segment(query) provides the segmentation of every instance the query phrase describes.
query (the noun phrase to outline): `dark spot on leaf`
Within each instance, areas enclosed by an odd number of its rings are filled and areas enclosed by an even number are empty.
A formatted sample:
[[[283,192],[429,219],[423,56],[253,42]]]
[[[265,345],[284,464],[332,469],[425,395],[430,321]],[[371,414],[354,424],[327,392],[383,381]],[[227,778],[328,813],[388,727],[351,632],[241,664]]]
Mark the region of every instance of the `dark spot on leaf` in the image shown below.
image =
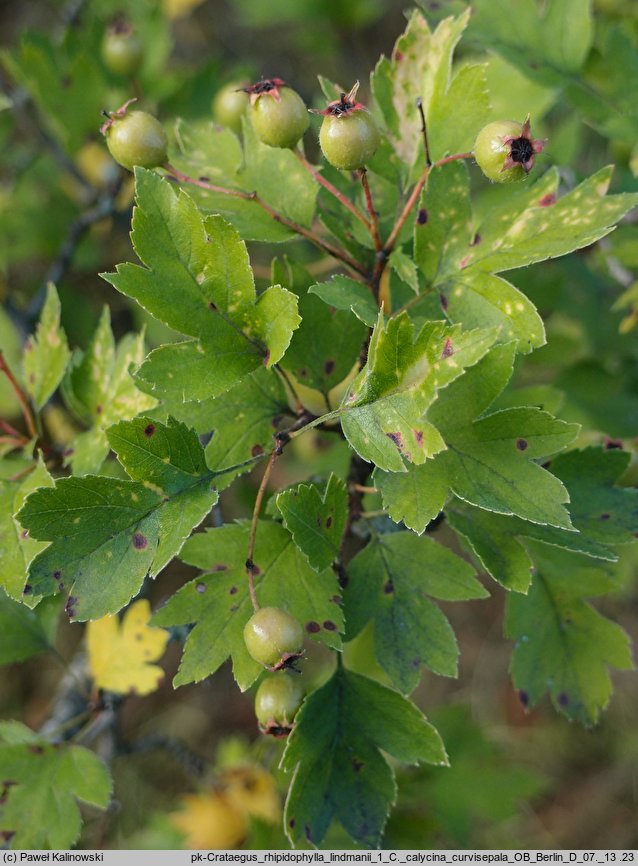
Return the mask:
[[[147,538],[140,532],[136,532],[133,536],[133,545],[137,550],[141,550],[146,548],[148,544]]]
[[[439,299],[440,297],[440,303],[442,308],[444,312],[447,311],[448,307],[448,301],[445,295],[441,294],[440,293]]]
[[[35,755],[39,756],[43,754],[44,750],[43,746],[34,744],[30,744],[28,747],[28,751]]]
[[[353,757],[351,761],[352,765],[353,768],[355,772],[359,772],[364,766],[365,765],[363,761],[356,757]]]
[[[621,449],[623,448],[623,444],[622,440],[618,439],[613,439],[606,436],[604,443],[605,450]]]
[[[476,233],[471,243],[472,246],[476,246],[480,243],[482,239],[480,233]]]
[[[0,836],[5,842],[9,842],[13,837],[15,835],[16,831],[7,830],[3,830],[1,831],[0,832]]]
[[[412,659],[411,664],[414,669],[418,669],[420,666],[421,661],[420,658],[416,658]]]
[[[332,515],[329,515],[326,520],[326,528],[330,528],[332,524],[333,520]]]
[[[523,438],[518,438],[516,441],[516,448],[521,451],[525,451],[528,447],[528,441]]]
[[[562,707],[568,706],[569,702],[569,695],[565,692],[560,692],[557,698],[558,704]]]
[[[321,627],[317,622],[313,621],[309,621],[305,626],[307,633],[316,633],[320,631]]]
[[[208,305],[209,309],[213,311],[217,311],[217,307],[215,303],[211,301]]]
[[[333,595],[330,600],[334,603],[338,605],[342,604],[342,597],[338,595]]]
[[[303,378],[305,378],[308,376],[308,372],[306,368],[302,368],[298,371],[298,375]]]
[[[419,447],[423,447],[423,440],[424,436],[423,431],[419,430],[415,430],[414,435],[416,442]]]
[[[75,617],[77,602],[77,597],[69,596],[65,606],[65,611],[70,618]]]
[[[454,354],[454,348],[452,342],[449,337],[447,337],[442,351],[441,358],[448,358]]]
[[[236,594],[238,590],[239,589],[235,586],[232,586],[229,590],[229,594],[232,595]]]
[[[60,580],[61,578],[61,572],[58,570],[57,570],[53,572],[53,578],[56,580]]]
[[[264,449],[263,448],[260,444],[256,444],[252,447],[251,452],[251,456],[255,457],[263,453]]]
[[[421,208],[418,212],[416,222],[419,225],[425,225],[428,221],[428,213],[425,208]]]
[[[393,443],[401,450],[403,449],[403,441],[402,436],[400,432],[389,432],[385,434],[390,438]]]
[[[290,828],[293,829],[295,826],[296,822],[294,818],[291,818],[288,823]]]
[[[385,594],[390,594],[394,593],[394,585],[392,579],[389,579],[385,584],[383,589]]]
[[[202,594],[207,591],[207,586],[205,583],[199,582],[198,582],[195,587],[196,591],[201,594]]]
[[[63,582],[60,582],[58,586],[59,590],[60,591],[64,591],[65,586]]]
[[[273,418],[271,423],[274,428],[278,427],[282,420],[282,415],[278,415]]]
[[[260,575],[261,571],[259,567],[255,564],[253,562],[252,569],[252,573],[255,577],[256,576]]]
[[[540,199],[539,198],[538,205],[541,207],[546,207],[554,205],[557,199],[555,194],[549,193],[551,194],[547,194]]]
[[[30,584],[26,584],[23,590],[23,595],[28,595],[32,593],[32,587]]]
[[[404,54],[400,51],[397,50],[394,55],[394,59],[398,62],[401,62],[404,58]]]
[[[101,415],[103,411],[103,407],[101,404],[97,404],[95,408],[95,411],[97,415]]]
[[[324,370],[326,375],[328,376],[334,371],[335,365],[335,361],[332,359],[328,359],[324,364]]]
[[[217,563],[212,570],[215,572],[222,572],[226,571],[228,568],[227,564],[221,563]],[[254,569],[254,564],[253,567]]]
[[[236,604],[235,604],[231,606],[229,610],[233,613],[237,611],[239,606]]]
[[[331,620],[327,620],[323,622],[323,626],[325,630],[332,631],[336,631],[337,627],[334,622],[330,621]]]
[[[307,825],[305,825],[304,829],[307,842],[312,843],[312,837],[310,827]]]
[[[529,703],[529,696],[527,692],[522,690],[520,690],[518,694],[520,700],[524,707],[527,707]]]
[[[150,423],[144,428],[144,432],[145,436],[149,437],[153,436],[154,433],[156,429],[155,425],[152,423]]]
[[[608,513],[605,513],[601,514],[599,519],[603,520],[607,520],[610,519],[611,515]]]

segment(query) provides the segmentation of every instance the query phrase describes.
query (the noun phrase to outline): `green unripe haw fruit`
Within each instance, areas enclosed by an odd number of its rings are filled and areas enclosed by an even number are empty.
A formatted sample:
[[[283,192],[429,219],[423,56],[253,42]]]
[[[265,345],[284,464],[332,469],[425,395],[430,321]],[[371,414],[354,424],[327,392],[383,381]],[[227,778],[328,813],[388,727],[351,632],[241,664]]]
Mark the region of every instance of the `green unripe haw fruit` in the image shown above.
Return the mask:
[[[250,98],[250,114],[253,127],[260,141],[272,147],[285,148],[294,148],[309,126],[308,111],[301,97],[278,78],[263,80],[244,89]]]
[[[136,166],[152,168],[162,165],[167,162],[167,136],[162,126],[156,118],[146,112],[140,111],[127,112],[128,102],[116,112],[112,113],[102,129],[109,150],[114,160],[124,167],[131,170]]]
[[[134,30],[127,22],[117,21],[105,31],[101,45],[101,56],[106,67],[114,74],[129,77],[133,76],[139,69],[142,63],[144,55],[144,45]]]
[[[248,652],[252,658],[271,670],[279,670],[289,666],[303,654],[303,629],[297,619],[281,608],[266,607],[256,611],[246,624],[244,631],[244,639]]]
[[[330,164],[339,169],[349,171],[363,168],[376,152],[380,143],[380,135],[375,119],[361,103],[356,102],[357,82],[349,94],[342,94],[340,100],[330,103],[325,110],[318,112],[324,116],[319,138],[321,149],[325,158]]]
[[[216,94],[212,102],[213,117],[218,124],[229,128],[237,133],[241,132],[242,124],[242,118],[249,105],[249,99],[241,83],[230,83],[221,88]]]
[[[257,690],[255,698],[255,712],[261,732],[277,737],[287,736],[293,726],[293,720],[304,698],[304,689],[299,676],[293,673],[280,672],[269,676],[261,682]]]
[[[523,124],[513,121],[502,120],[489,123],[479,132],[474,147],[474,158],[485,175],[494,182],[507,183],[524,179],[533,167],[536,154],[541,152],[546,142],[531,138],[529,115]]]

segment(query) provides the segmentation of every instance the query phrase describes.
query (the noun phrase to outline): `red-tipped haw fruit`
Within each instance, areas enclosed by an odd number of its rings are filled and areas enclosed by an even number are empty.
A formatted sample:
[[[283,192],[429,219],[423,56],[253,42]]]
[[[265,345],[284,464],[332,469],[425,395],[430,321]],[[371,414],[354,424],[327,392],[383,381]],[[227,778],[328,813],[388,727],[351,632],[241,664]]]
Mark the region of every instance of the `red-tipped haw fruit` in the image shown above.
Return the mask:
[[[285,148],[295,147],[309,126],[309,120],[307,108],[299,95],[279,78],[274,78],[260,81],[243,89],[249,96],[251,105],[250,114],[253,127],[260,141],[272,147]]]
[[[255,712],[261,732],[277,737],[287,736],[293,726],[293,720],[304,698],[304,689],[299,676],[293,673],[279,672],[268,677],[262,681],[257,690],[255,698]]]
[[[105,136],[108,148],[113,158],[122,166],[131,170],[136,166],[152,169],[167,162],[167,136],[162,126],[156,118],[143,111],[128,111],[128,106],[135,100],[130,100],[115,112],[111,113],[107,122],[100,129]]]
[[[376,122],[365,106],[355,100],[359,85],[358,81],[348,94],[343,93],[340,99],[329,104],[325,110],[315,112],[324,116],[319,138],[322,152],[327,161],[333,166],[342,170],[355,170],[364,167],[378,149],[380,142],[380,135]]]
[[[546,142],[531,138],[529,115],[523,124],[513,121],[502,120],[489,123],[479,132],[474,147],[474,156],[483,173],[491,180],[498,183],[507,183],[524,179],[533,167],[536,154],[542,151]]]
[[[265,607],[256,611],[246,624],[244,631],[244,640],[248,651],[252,658],[271,670],[279,670],[290,665],[303,654],[303,630],[299,621],[285,610],[274,607]]]

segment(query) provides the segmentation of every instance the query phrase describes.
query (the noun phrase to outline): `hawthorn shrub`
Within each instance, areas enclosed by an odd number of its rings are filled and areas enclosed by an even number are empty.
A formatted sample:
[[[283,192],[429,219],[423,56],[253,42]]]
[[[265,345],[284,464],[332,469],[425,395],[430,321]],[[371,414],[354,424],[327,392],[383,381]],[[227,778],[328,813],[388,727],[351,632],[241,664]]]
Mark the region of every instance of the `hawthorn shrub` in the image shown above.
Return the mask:
[[[459,648],[443,604],[502,597],[514,688],[526,710],[548,695],[557,713],[583,726],[594,726],[611,698],[610,670],[633,667],[626,631],[589,602],[618,588],[624,578],[618,552],[638,535],[635,459],[625,440],[636,433],[636,285],[629,276],[636,240],[613,230],[638,202],[624,144],[635,140],[638,118],[619,77],[630,36],[612,22],[597,36],[586,0],[521,3],[525,27],[509,30],[504,0],[476,0],[443,17],[424,6],[411,12],[390,56],[381,56],[365,87],[319,77],[323,95],[307,107],[290,82],[274,77],[226,88],[227,114],[209,106],[222,84],[180,108],[181,76],[160,74],[168,52],[167,20],[141,3],[138,22],[109,21],[109,2],[66,30],[61,43],[30,35],[2,58],[11,81],[6,107],[34,119],[50,151],[67,166],[66,192],[81,208],[54,210],[56,190],[41,213],[46,160],[34,166],[19,199],[29,241],[7,246],[4,267],[17,267],[57,212],[71,218],[47,289],[11,301],[0,363],[6,380],[2,426],[0,660],[7,665],[55,649],[58,620],[88,625],[49,715],[37,732],[16,719],[0,722],[0,829],[9,847],[67,847],[81,834],[79,801],[104,809],[112,796],[109,762],[127,748],[90,748],[117,720],[126,702],[155,692],[168,640],[180,646],[174,689],[212,678],[229,658],[238,690],[257,689],[259,727],[287,788],[282,827],[291,845],[321,845],[335,820],[356,845],[378,847],[396,794],[399,764],[448,766],[445,740],[411,698],[425,669],[444,678],[457,676]],[[272,777],[258,766],[221,756],[214,784],[184,798],[157,844],[225,848],[243,843],[252,822],[280,820]],[[134,195],[128,260],[101,274],[110,304],[132,311],[144,327],[116,339],[106,305],[85,350],[69,347],[58,290],[82,234],[105,219],[126,221]],[[567,158],[589,136],[616,142],[625,191],[608,194],[612,171],[591,148],[589,176],[579,176]],[[304,477],[279,486],[276,474],[291,452],[305,455]],[[176,558],[198,572],[162,585],[161,604],[151,585]],[[571,256],[577,287],[545,260]],[[102,130],[120,172],[94,134],[106,101]],[[13,328],[38,319],[21,350]],[[327,451],[298,451],[318,432]],[[600,291],[606,269],[624,287]],[[565,121],[536,124],[557,105]],[[466,30],[472,53],[453,56]],[[19,236],[20,211],[8,225],[8,238]],[[253,844],[282,839],[262,831]],[[533,781],[511,783],[521,797]],[[60,243],[54,228],[42,252]]]

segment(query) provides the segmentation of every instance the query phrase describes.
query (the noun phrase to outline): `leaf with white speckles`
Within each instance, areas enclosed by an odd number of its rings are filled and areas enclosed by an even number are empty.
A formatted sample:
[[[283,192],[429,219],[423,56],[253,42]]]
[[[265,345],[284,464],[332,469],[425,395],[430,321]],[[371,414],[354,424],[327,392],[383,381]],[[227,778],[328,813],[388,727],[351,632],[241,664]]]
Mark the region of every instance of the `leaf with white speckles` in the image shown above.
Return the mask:
[[[120,610],[138,591],[147,574],[156,575],[180,550],[185,540],[206,515],[217,499],[213,475],[206,467],[203,450],[196,433],[170,418],[167,426],[142,417],[133,421],[121,422],[109,431],[110,441],[133,480],[96,476],[60,478],[52,488],[40,488],[30,495],[16,517],[35,540],[52,542],[30,562],[28,577],[28,595],[49,595],[66,590],[69,594],[67,613],[75,620],[95,619]]]
[[[609,166],[600,170],[564,196],[556,198],[558,175],[552,171],[535,183],[525,194],[527,208],[521,210],[518,201],[514,212],[505,207],[498,216],[498,228],[493,224],[494,218],[491,213],[486,215],[485,222],[477,228],[482,240],[469,249],[465,267],[488,272],[499,272],[564,255],[593,243],[613,230],[614,225],[630,210],[638,204],[638,193],[606,195],[614,168]],[[488,237],[487,228],[491,230]]]
[[[446,447],[435,425],[423,417],[439,391],[462,374],[465,368],[477,362],[493,344],[497,331],[488,329],[463,331],[457,326],[447,327],[443,322],[429,322],[417,331],[406,312],[385,322],[381,314],[370,342],[367,364],[354,381],[341,406],[341,421],[344,434],[357,453],[380,468],[395,472],[406,472],[404,457],[413,464],[420,464]]]
[[[132,237],[134,247],[144,266],[127,263],[117,266],[116,273],[102,275],[117,289],[135,299],[155,318],[195,340],[161,347],[153,352],[140,368],[137,379],[149,393],[186,401],[202,399],[220,394],[263,363],[270,367],[281,359],[300,320],[296,296],[280,286],[271,286],[257,296],[246,245],[237,230],[219,215],[202,216],[192,198],[182,190],[176,193],[169,183],[154,172],[136,169],[136,206],[134,210]]]
[[[41,312],[35,335],[30,338],[25,345],[24,364],[24,378],[26,391],[32,398],[37,409],[41,409],[60,383],[71,355],[64,331],[60,326],[60,302],[55,287],[52,283],[48,285],[46,299]]]
[[[163,626],[195,624],[186,641],[179,670],[173,682],[176,686],[199,681],[215,672],[228,656],[232,655],[234,675],[242,691],[252,685],[263,668],[248,655],[243,638],[243,628],[253,612],[247,585],[245,566],[249,529],[247,521],[195,534],[187,543],[181,553],[182,560],[207,572],[184,586],[155,614],[151,624]],[[310,637],[336,649],[341,647],[340,633],[343,629],[340,591],[334,571],[330,567],[318,572],[313,570],[287,530],[277,522],[259,521],[253,558],[257,569],[255,575],[256,594],[261,605],[282,607],[297,617]]]
[[[66,461],[72,466],[74,474],[81,475],[98,472],[109,451],[105,430],[118,421],[134,418],[138,413],[147,411],[156,405],[156,400],[138,389],[131,374],[131,370],[143,362],[145,352],[143,334],[127,334],[116,346],[111,328],[109,308],[105,306],[98,325],[86,352],[76,350],[62,386],[63,397],[68,407],[81,422],[89,426],[89,430],[79,434],[70,444],[65,454]]]

